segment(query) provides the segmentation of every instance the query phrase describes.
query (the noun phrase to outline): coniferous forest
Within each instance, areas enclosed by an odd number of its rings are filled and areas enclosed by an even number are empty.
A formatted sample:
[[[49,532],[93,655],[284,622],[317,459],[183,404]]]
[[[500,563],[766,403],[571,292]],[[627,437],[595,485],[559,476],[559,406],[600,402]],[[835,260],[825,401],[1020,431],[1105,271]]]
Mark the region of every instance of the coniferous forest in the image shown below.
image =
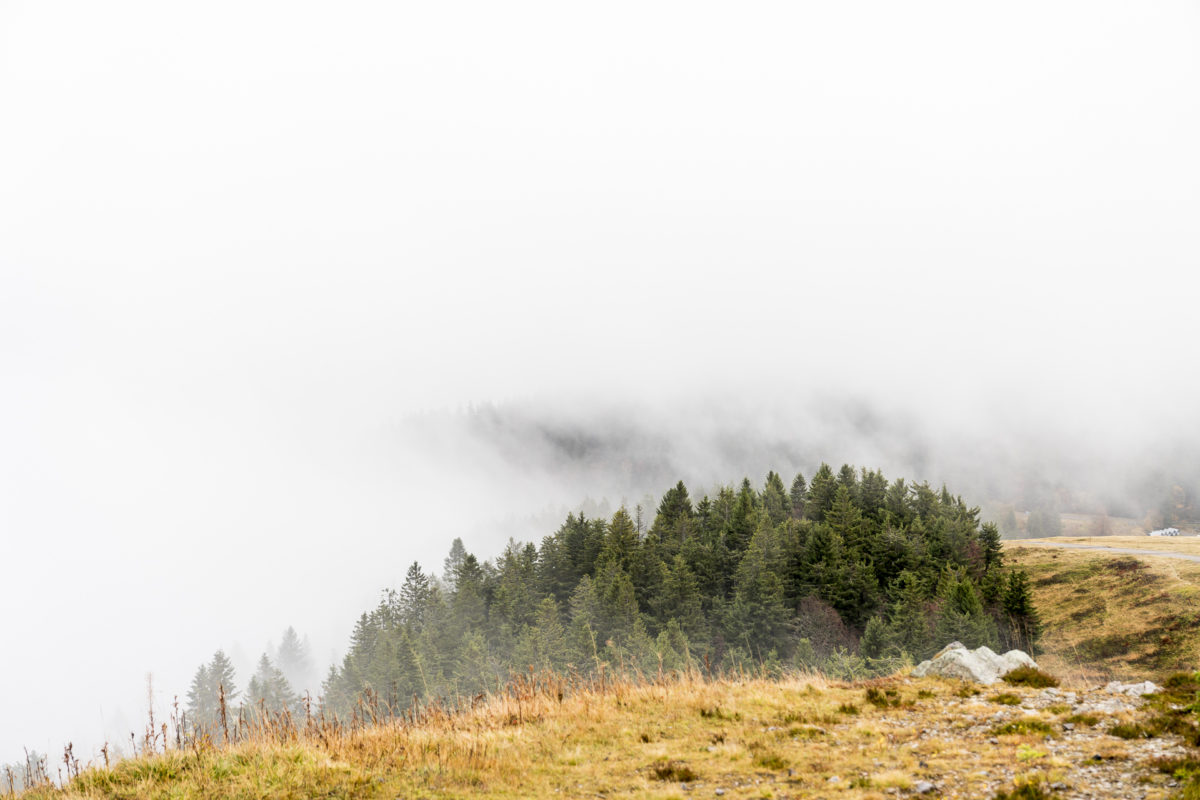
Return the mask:
[[[1025,574],[1004,568],[998,530],[945,488],[885,478],[881,472],[823,465],[809,479],[797,474],[789,484],[772,471],[759,489],[747,479],[696,500],[682,482],[665,492],[649,525],[623,507],[606,520],[573,514],[538,544],[511,541],[496,559],[482,561],[455,539],[440,577],[413,563],[401,587],[385,591],[379,605],[356,620],[342,664],[328,667],[319,701],[326,713],[349,714],[362,696],[400,713],[412,702],[475,695],[527,670],[622,671],[655,675],[661,670],[754,670],[815,669],[846,678],[885,672],[927,657],[954,639],[973,647],[1034,649],[1040,628]],[[249,705],[276,711],[298,703],[286,677],[264,656],[245,700]],[[221,653],[201,669],[188,699],[191,719],[201,724],[213,720],[217,673],[229,669]]]

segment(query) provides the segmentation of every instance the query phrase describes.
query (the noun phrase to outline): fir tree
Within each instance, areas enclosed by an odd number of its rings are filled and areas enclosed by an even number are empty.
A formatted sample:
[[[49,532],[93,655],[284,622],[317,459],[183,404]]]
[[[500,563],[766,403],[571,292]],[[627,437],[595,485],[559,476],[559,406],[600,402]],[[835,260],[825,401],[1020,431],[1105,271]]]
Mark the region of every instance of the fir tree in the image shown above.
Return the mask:
[[[808,518],[818,521],[823,521],[826,513],[832,506],[837,488],[837,482],[831,467],[827,463],[822,463],[812,478],[805,504],[805,513]]]
[[[310,655],[310,649],[306,637],[303,641],[293,627],[289,626],[284,632],[277,653],[277,664],[291,685],[295,687],[309,687],[313,676],[313,667]]]
[[[806,481],[802,473],[797,473],[791,485],[790,493],[791,515],[793,519],[799,520],[804,518],[805,514],[805,504],[808,488]]]
[[[272,663],[267,654],[263,653],[260,659],[255,673],[250,680],[247,690],[247,703],[252,714],[264,710],[271,713],[277,713],[291,710],[297,706],[297,698],[286,677],[281,670]]]
[[[788,519],[791,513],[791,500],[779,475],[773,471],[769,471],[766,480],[762,496],[762,501],[764,510],[773,525],[778,525]]]
[[[1002,546],[1000,533],[998,527],[993,523],[982,524],[978,538],[983,549],[984,569],[989,570],[1000,567],[1002,563]]]
[[[1015,570],[1010,573],[1003,597],[1002,605],[1006,626],[1006,636],[1009,646],[1021,649],[1031,653],[1035,653],[1042,631],[1040,618],[1033,604],[1027,574],[1022,570]]]
[[[232,705],[239,695],[235,680],[235,672],[230,661],[223,651],[219,649],[215,653],[208,669],[211,689],[214,693],[218,693],[223,688],[226,703]]]
[[[215,688],[212,682],[208,666],[203,664],[197,669],[187,694],[187,713],[189,718],[194,725],[202,727],[211,725],[215,717],[216,704],[215,699]]]

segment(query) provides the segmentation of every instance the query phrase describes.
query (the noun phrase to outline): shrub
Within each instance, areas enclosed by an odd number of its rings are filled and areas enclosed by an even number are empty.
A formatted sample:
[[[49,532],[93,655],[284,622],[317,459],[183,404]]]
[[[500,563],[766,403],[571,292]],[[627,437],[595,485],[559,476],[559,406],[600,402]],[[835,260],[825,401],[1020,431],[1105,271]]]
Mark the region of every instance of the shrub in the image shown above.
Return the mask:
[[[993,735],[1018,735],[1041,734],[1053,734],[1052,726],[1039,719],[1029,718],[1018,720],[1004,724],[993,729]]]
[[[1003,680],[1010,685],[1021,685],[1036,688],[1058,687],[1059,682],[1055,677],[1038,669],[1027,666],[1023,666],[1009,672],[1003,676]]]
[[[1137,723],[1122,723],[1112,727],[1109,732],[1112,735],[1127,740],[1149,738],[1153,738],[1155,734],[1151,729]]]
[[[1098,716],[1091,714],[1082,713],[1075,714],[1063,720],[1064,722],[1089,727],[1095,726],[1101,720]]]
[[[898,693],[894,690],[890,689],[885,692],[875,687],[866,688],[865,695],[865,701],[879,708],[898,707],[900,704],[900,699]]]
[[[994,800],[1047,800],[1053,797],[1052,790],[1047,790],[1041,782],[1028,782],[1017,785],[1009,792],[1001,791],[994,796]]]
[[[650,765],[650,772],[658,781],[675,781],[684,782],[697,780],[699,775],[684,762],[667,760]]]

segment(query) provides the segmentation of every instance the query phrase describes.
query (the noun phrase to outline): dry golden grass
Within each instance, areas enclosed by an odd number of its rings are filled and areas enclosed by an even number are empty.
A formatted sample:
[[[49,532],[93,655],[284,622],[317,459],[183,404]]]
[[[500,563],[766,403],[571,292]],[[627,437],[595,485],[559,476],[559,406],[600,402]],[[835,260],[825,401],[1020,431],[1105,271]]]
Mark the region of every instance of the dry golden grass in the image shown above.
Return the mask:
[[[1142,535],[1115,536],[1064,536],[1051,539],[1039,539],[1017,540],[1010,542],[1011,546],[1034,545],[1041,543],[1063,543],[1150,550],[1191,555],[1200,555],[1200,536],[1154,537]]]
[[[307,730],[264,729],[247,741],[224,748],[197,746],[120,761],[109,768],[87,768],[63,790],[46,786],[27,795],[38,800],[121,798],[373,798],[494,797],[778,798],[816,796],[880,800],[929,780],[942,797],[990,797],[1015,779],[1072,780],[1072,770],[1094,765],[1093,756],[1122,760],[1137,746],[1080,727],[1078,746],[1047,740],[1045,730],[1062,734],[1060,714],[1052,708],[1017,709],[991,703],[983,696],[960,697],[958,682],[894,677],[855,685],[835,684],[818,677],[708,679],[692,675],[647,684],[622,681],[566,689],[558,679],[532,680],[454,714],[433,709],[409,722],[390,721],[355,730],[339,726],[312,726]],[[997,731],[996,714],[1041,722],[1034,733],[1007,734]],[[1037,689],[1011,688],[1023,702],[1038,699]],[[871,704],[867,692],[872,689],[890,699],[888,704]],[[1113,763],[1113,774],[1133,774],[1134,765]]]
[[[1196,670],[1200,665],[1200,562],[1088,550],[1060,549],[1042,546],[1035,540],[1006,542],[1006,560],[1029,572],[1036,605],[1045,626],[1039,663],[1076,686],[1116,679],[1161,679],[1172,672]],[[1160,539],[1145,537],[1066,538],[1057,541],[1200,554],[1200,539]]]

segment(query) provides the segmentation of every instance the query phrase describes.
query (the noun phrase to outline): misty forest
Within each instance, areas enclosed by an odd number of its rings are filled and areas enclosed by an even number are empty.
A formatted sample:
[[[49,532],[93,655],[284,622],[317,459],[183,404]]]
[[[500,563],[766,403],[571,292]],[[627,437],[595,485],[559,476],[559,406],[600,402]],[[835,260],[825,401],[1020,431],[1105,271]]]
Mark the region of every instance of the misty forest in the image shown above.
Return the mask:
[[[400,587],[385,590],[379,604],[356,620],[342,663],[329,666],[317,699],[298,697],[299,683],[311,673],[311,659],[296,632],[289,628],[277,650],[262,655],[256,671],[243,686],[223,651],[198,668],[187,698],[186,722],[197,731],[216,725],[222,712],[251,717],[265,713],[354,715],[369,701],[373,712],[401,714],[415,702],[449,702],[499,688],[514,675],[528,670],[654,676],[670,670],[781,672],[796,667],[849,678],[889,673],[956,640],[970,646],[1034,649],[1040,627],[1025,574],[1003,568],[999,530],[945,488],[887,479],[880,471],[823,465],[808,480],[798,473],[789,484],[772,471],[759,489],[747,479],[695,501],[682,481],[665,492],[651,521],[622,507],[607,520],[573,513],[538,545],[512,541],[495,560],[481,560],[454,539],[439,576],[414,562]]]

